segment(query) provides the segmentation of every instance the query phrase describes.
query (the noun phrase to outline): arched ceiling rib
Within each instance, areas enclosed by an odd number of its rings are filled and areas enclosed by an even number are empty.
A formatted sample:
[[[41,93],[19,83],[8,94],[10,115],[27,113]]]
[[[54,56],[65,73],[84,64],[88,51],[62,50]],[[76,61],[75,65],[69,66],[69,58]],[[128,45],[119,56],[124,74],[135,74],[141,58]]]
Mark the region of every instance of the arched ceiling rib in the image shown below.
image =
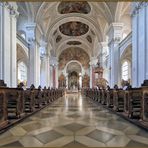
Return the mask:
[[[22,24],[20,23],[18,28],[21,28],[21,25],[25,23],[34,22],[37,24],[36,31],[36,39],[40,44],[40,40],[42,36],[46,36],[45,37],[46,42],[51,44],[52,46],[52,50],[54,49],[56,54],[61,53],[56,49],[60,50],[63,50],[64,46],[62,45],[66,44],[66,42],[74,40],[79,40],[83,43],[82,44],[78,46],[82,47],[87,49],[85,50],[91,50],[86,52],[89,53],[87,54],[94,55],[92,52],[96,53],[95,52],[93,48],[95,47],[96,42],[104,42],[106,39],[106,29],[107,31],[109,25],[113,22],[120,22],[122,17],[125,21],[129,20],[130,14],[129,14],[131,2],[90,2],[89,0],[88,4],[89,4],[91,9],[89,13],[87,14],[74,13],[60,14],[57,10],[60,3],[61,2],[18,2],[18,9],[20,13],[20,18],[27,18]],[[67,37],[60,33],[58,27],[59,29],[59,26],[66,22],[73,21],[79,21],[83,23],[85,23],[89,26],[90,30],[87,34],[83,36],[83,39],[82,39],[78,37]],[[61,42],[56,43],[56,38],[59,34],[62,37]],[[92,40],[92,44],[85,38],[89,35]],[[130,23],[125,23],[126,27],[130,29]],[[55,37],[54,38],[53,33],[57,30]]]

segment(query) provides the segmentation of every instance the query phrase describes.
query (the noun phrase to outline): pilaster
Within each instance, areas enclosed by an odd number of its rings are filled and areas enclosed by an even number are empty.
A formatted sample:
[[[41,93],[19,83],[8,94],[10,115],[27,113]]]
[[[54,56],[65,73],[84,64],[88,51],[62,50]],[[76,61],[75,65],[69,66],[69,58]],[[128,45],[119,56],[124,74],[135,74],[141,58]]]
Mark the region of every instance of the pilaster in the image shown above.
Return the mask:
[[[26,37],[28,42],[30,46],[29,45],[30,54],[29,61],[30,65],[29,63],[28,76],[28,87],[32,84],[34,84],[36,88],[37,87],[38,87],[40,83],[40,53],[39,46],[36,41],[35,38],[35,32],[36,24],[34,23],[30,23],[32,24],[26,24]]]
[[[16,53],[16,18],[18,15],[16,2],[0,2],[0,79],[3,79],[7,85],[7,86],[12,87],[16,87],[17,83],[16,74]]]
[[[107,33],[109,38],[108,42],[109,50],[109,66],[110,74],[109,78],[110,82],[109,83],[112,88],[115,84],[118,84],[120,77],[119,78],[120,64],[120,58],[118,45],[120,42],[122,38],[122,36],[123,24],[121,23],[112,23],[109,28],[108,33]]]

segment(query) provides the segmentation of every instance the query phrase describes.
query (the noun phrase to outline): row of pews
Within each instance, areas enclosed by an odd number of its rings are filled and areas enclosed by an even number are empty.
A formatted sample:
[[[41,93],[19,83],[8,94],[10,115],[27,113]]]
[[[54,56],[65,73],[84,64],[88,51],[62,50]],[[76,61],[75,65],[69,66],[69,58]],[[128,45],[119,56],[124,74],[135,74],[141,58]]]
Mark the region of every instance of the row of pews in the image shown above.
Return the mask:
[[[52,89],[44,87],[44,89],[41,89],[41,87],[37,87],[39,88],[37,89],[33,86],[30,87],[25,90],[22,88],[10,88],[6,87],[6,85],[0,81],[0,129],[2,129],[6,127],[11,121],[15,119],[19,119],[23,117],[29,115],[27,114],[32,113],[38,110],[39,110],[55,100],[64,95],[64,90],[62,89]]]
[[[83,90],[83,94],[87,97],[90,98],[106,107],[106,108],[110,108],[109,109],[119,113],[130,119],[135,119],[139,121],[144,121],[147,125],[148,127],[148,86],[143,86],[139,88],[131,88],[126,90],[120,89],[111,89],[107,90],[103,89],[92,89],[88,88]]]

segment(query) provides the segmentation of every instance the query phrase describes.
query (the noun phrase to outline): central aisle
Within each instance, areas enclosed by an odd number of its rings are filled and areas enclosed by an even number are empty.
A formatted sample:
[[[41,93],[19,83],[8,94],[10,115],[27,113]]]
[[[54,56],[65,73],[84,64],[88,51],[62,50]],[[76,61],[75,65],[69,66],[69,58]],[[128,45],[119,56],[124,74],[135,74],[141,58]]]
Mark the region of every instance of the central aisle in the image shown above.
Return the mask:
[[[40,147],[44,146],[51,147],[78,147],[76,146],[83,147],[108,147],[106,146],[112,147],[116,146],[121,147],[128,146],[126,147],[135,146],[139,147],[148,146],[148,134],[144,131],[114,114],[111,113],[107,110],[97,105],[89,99],[83,98],[80,94],[74,93],[76,94],[68,94],[61,98],[56,101],[49,106],[32,116],[27,119],[0,136],[0,145],[3,146],[36,147]]]

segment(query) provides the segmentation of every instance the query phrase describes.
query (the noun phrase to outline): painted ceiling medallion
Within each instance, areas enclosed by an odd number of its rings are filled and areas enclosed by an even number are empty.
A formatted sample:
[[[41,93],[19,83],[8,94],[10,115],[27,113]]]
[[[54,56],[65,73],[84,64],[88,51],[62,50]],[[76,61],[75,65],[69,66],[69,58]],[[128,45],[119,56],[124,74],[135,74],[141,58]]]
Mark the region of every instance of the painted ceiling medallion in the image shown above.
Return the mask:
[[[79,13],[88,14],[91,10],[90,6],[89,6],[88,2],[84,1],[64,1],[60,3],[58,7],[58,9],[59,13],[63,14],[72,13]]]
[[[89,29],[89,26],[85,24],[80,22],[72,21],[73,22],[69,22],[62,24],[59,28],[60,32],[64,34],[64,35],[71,36],[79,36],[83,35],[87,33]]]
[[[77,41],[70,41],[66,43],[69,45],[81,45],[81,42]]]

